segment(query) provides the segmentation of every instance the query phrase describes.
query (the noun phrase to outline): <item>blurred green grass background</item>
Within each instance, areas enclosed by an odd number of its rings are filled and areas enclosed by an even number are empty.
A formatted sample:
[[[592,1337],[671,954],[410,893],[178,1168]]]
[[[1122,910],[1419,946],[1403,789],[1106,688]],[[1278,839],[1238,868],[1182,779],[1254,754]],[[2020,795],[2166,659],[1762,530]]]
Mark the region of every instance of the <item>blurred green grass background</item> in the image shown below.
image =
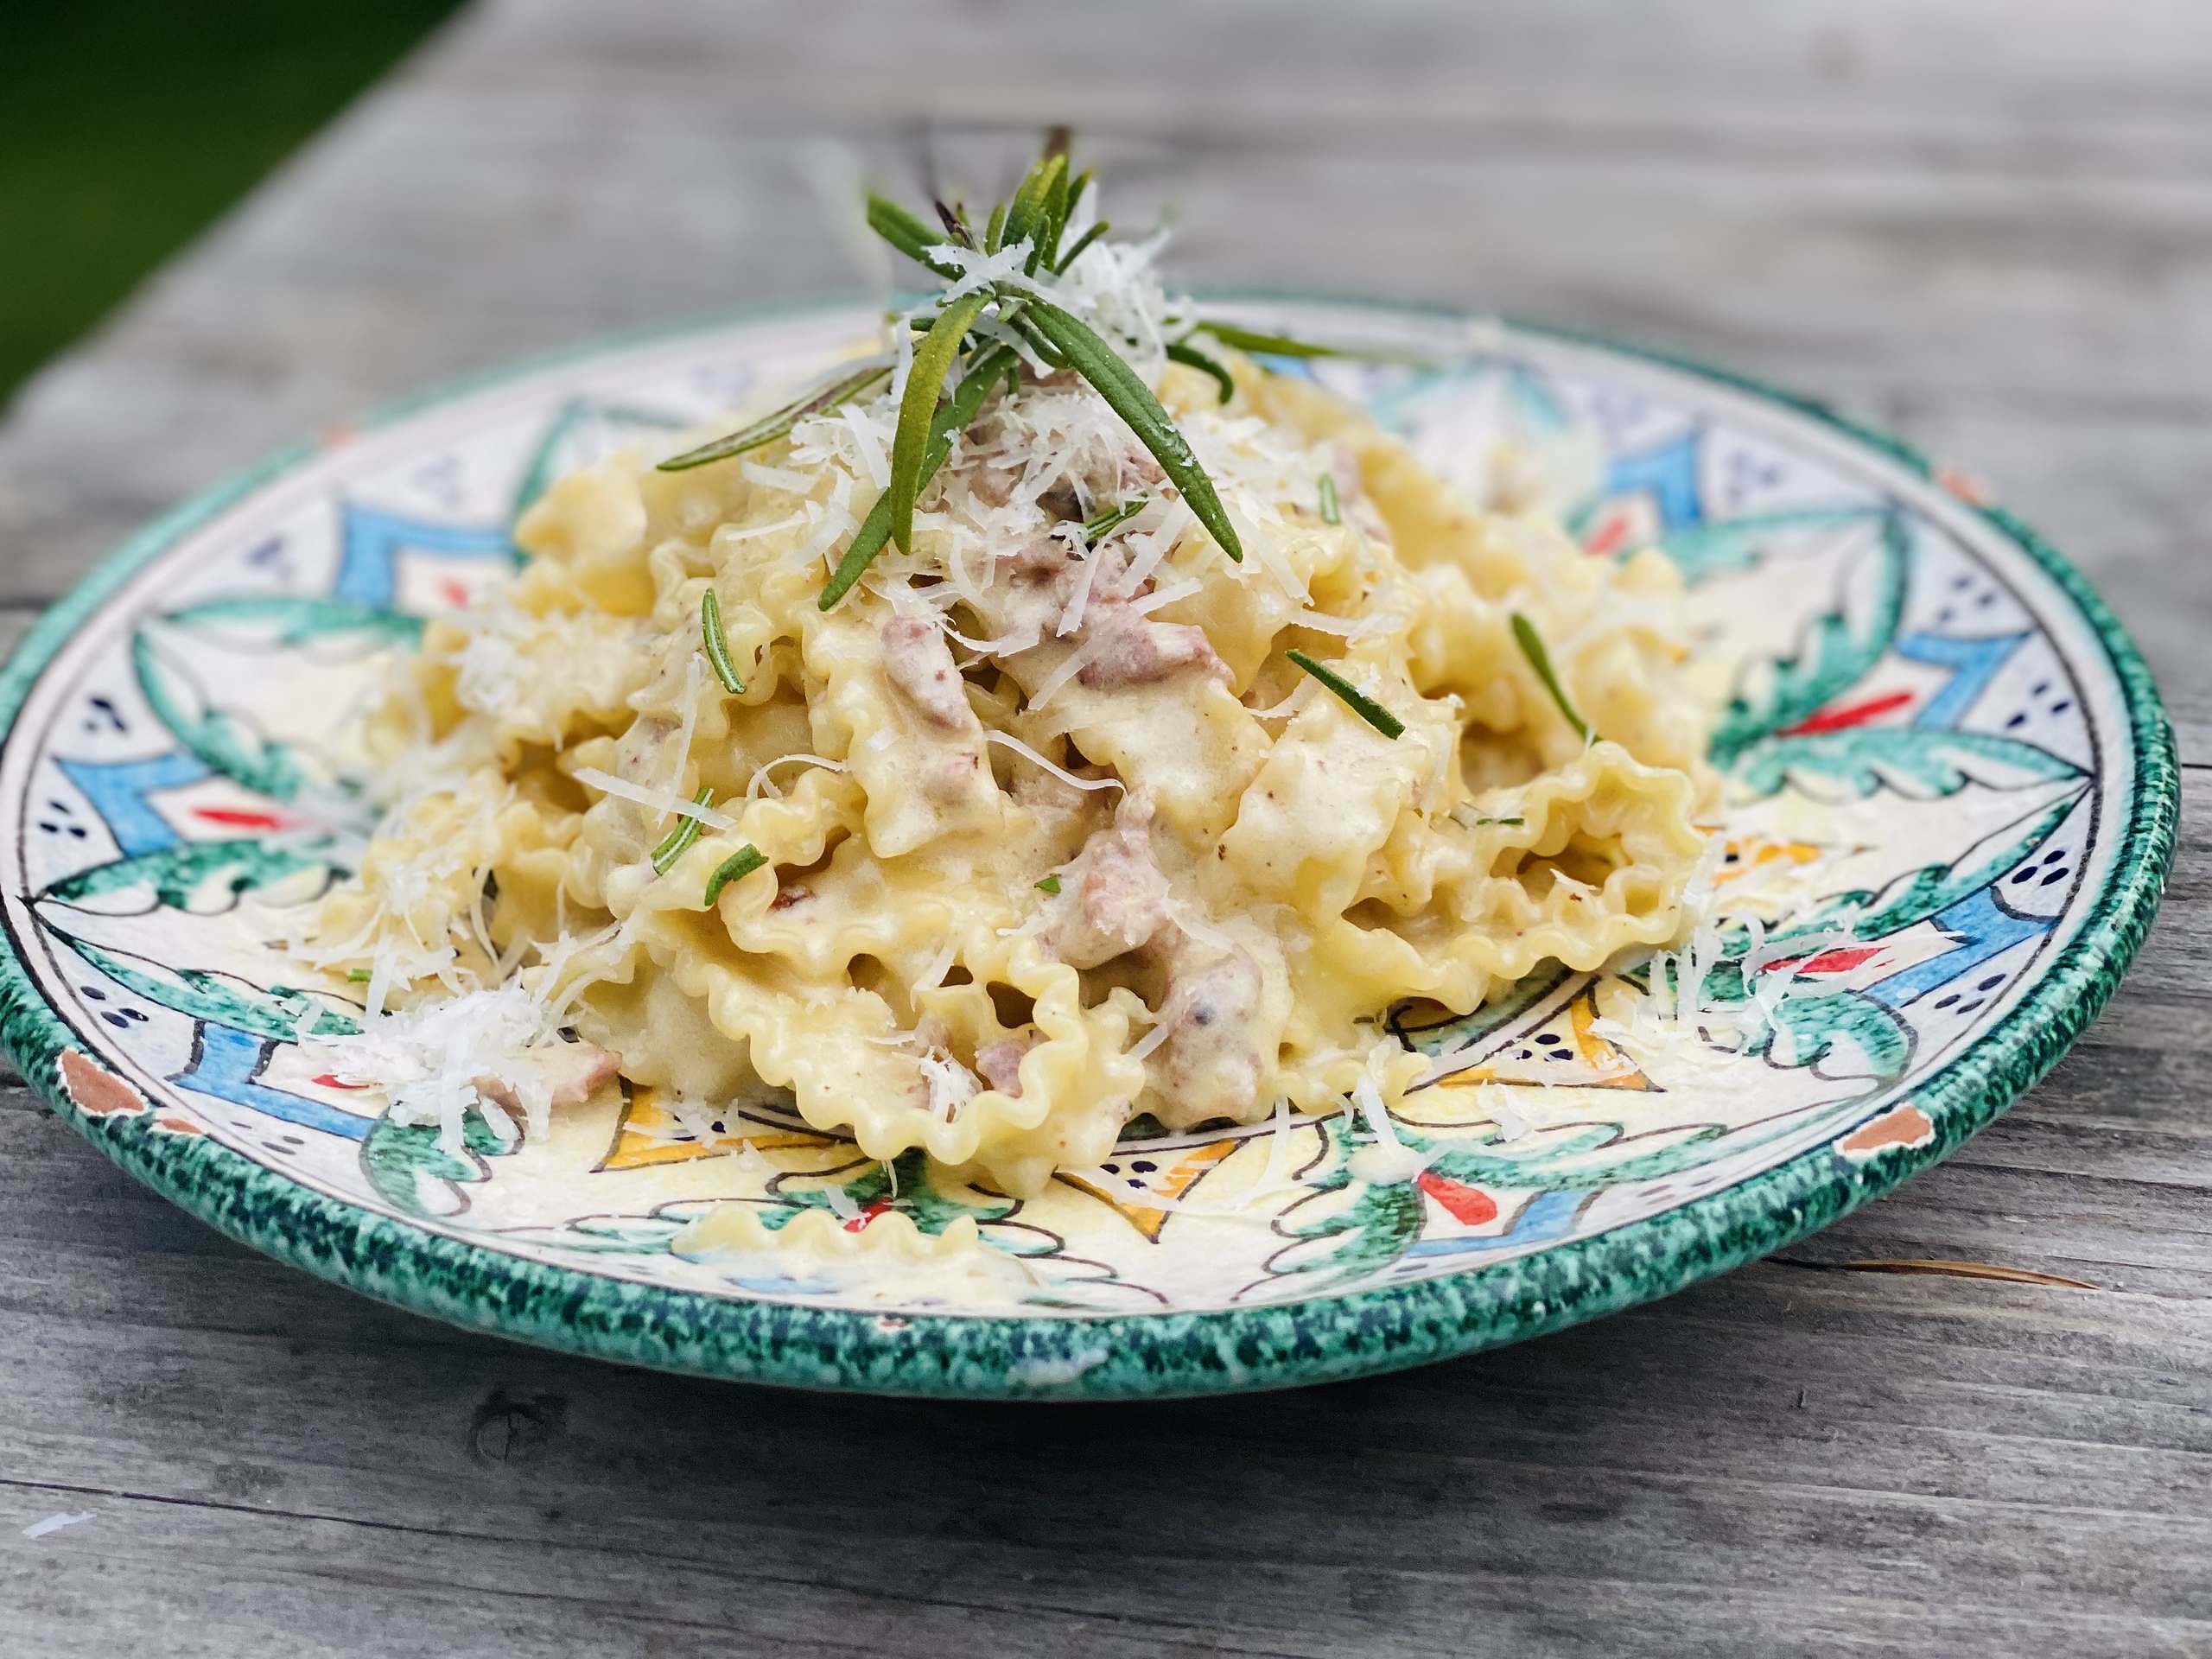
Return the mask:
[[[88,329],[144,276],[229,207],[458,5],[453,0],[0,0],[0,404],[37,365]]]

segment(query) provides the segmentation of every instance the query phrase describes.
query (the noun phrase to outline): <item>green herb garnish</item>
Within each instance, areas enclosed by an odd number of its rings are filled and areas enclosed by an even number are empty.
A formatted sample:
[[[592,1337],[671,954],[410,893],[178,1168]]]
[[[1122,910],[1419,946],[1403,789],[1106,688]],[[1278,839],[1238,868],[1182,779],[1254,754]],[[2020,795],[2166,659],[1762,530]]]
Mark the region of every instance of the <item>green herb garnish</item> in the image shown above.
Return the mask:
[[[919,489],[934,417],[944,384],[968,331],[990,302],[990,296],[979,292],[967,296],[939,312],[928,333],[916,348],[902,397],[890,462],[888,493],[891,503],[889,531],[892,540],[904,551],[910,548],[913,511]]]
[[[1058,260],[1053,266],[1054,275],[1065,274],[1090,246],[1109,231],[1111,223],[1100,219],[1087,228]]]
[[[1086,199],[1091,175],[1072,170],[1064,145],[1054,143],[1030,169],[1011,196],[977,220],[958,204],[932,203],[939,226],[879,194],[866,198],[866,220],[889,245],[951,285],[962,281],[962,264],[950,256],[956,247],[989,255],[1025,248],[1022,274],[923,308],[908,320],[921,334],[900,397],[887,486],[848,546],[817,603],[826,612],[849,593],[887,543],[909,550],[916,503],[960,433],[974,423],[1001,376],[1011,397],[1020,390],[1019,364],[1025,354],[1055,369],[1071,367],[1093,387],[1155,460],[1202,525],[1230,559],[1242,562],[1243,548],[1212,481],[1151,389],[1122,357],[1084,320],[1053,302],[1052,283],[1109,228],[1101,219],[1063,248],[1070,218]],[[1281,355],[1314,357],[1371,354],[1207,321],[1192,327],[1186,318],[1167,355],[1213,378],[1224,402],[1234,394],[1230,372],[1189,337],[1200,329],[1228,346]],[[786,432],[802,413],[849,399],[890,370],[878,363],[859,387],[832,388],[806,404],[665,465],[696,465]]]
[[[1428,365],[1433,359],[1418,353],[1375,346],[1323,344],[1276,334],[1257,331],[1217,321],[1208,320],[1198,322],[1195,332],[1206,334],[1225,346],[1247,353],[1302,359],[1354,358],[1376,361]]]
[[[350,982],[361,983],[368,983],[372,978],[372,970],[364,968],[349,969],[346,977]]]
[[[654,850],[652,855],[652,864],[657,874],[666,874],[697,840],[703,827],[699,819],[687,816],[682,818],[679,823]],[[693,804],[701,807],[708,806],[712,798],[712,786],[702,785],[693,798]]]
[[[933,419],[921,476],[925,486],[950,453],[955,435],[970,423],[1000,375],[1011,372],[1019,355],[1009,346],[998,346],[974,358],[952,398],[939,407]],[[892,508],[889,490],[885,491],[867,516],[817,602],[819,610],[827,612],[850,591],[889,540]]]
[[[1084,522],[1080,529],[1085,548],[1091,548],[1143,510],[1148,503],[1148,495],[1140,493],[1116,507],[1103,512]]]
[[[1336,484],[1332,474],[1324,473],[1319,479],[1319,514],[1325,524],[1336,525],[1342,522]]]
[[[747,689],[731,658],[723,627],[718,594],[710,584],[702,594],[701,615],[703,652],[718,680],[730,695],[742,695]]]
[[[711,873],[705,887],[703,903],[711,909],[725,887],[765,867],[768,861],[753,845],[748,843],[725,860]]]
[[[957,280],[957,268],[932,257],[927,251],[938,241],[927,225],[906,209],[883,197],[870,193],[866,200],[867,224],[899,251],[948,280]]]
[[[970,340],[970,332],[989,310],[1048,365],[1071,366],[1094,386],[1177,486],[1201,524],[1232,559],[1242,560],[1242,547],[1210,479],[1147,385],[1087,323],[1024,285],[1003,281],[938,307],[909,371],[894,438],[885,531],[900,549],[908,547],[915,499],[927,480],[944,383],[957,359],[989,354],[981,338]],[[1026,276],[1058,274],[1104,229],[1095,225],[1062,256],[1060,246],[1069,217],[1088,187],[1088,175],[1071,175],[1065,151],[1049,151],[1028,172],[1009,200],[991,211],[983,240],[986,250],[1028,245]],[[879,195],[868,199],[868,223],[893,246],[942,276],[957,279],[957,270],[930,251],[939,245],[924,220]],[[852,553],[870,538],[866,524],[838,571],[856,565],[852,579],[825,592],[823,609],[835,602],[881,549],[879,539],[855,562]],[[981,397],[944,435],[946,444],[979,413]]]
[[[1058,896],[1061,891],[1060,879],[1058,874],[1051,874],[1034,884],[1036,889],[1050,895]]]
[[[1031,300],[1026,318],[1093,385],[1179,489],[1185,503],[1231,561],[1242,562],[1243,549],[1210,479],[1148,386],[1095,332],[1074,315],[1045,301]]]
[[[1349,354],[1344,348],[1303,341],[1283,335],[1256,331],[1219,321],[1207,321],[1199,325],[1201,330],[1230,348],[1249,353],[1307,359],[1328,358]]]
[[[736,432],[658,463],[658,470],[671,472],[685,470],[730,457],[764,446],[787,435],[800,420],[851,401],[891,374],[893,367],[889,361],[874,361],[857,370],[849,371]]]
[[[1569,727],[1588,744],[1599,741],[1598,735],[1574,708],[1556,674],[1547,649],[1533,624],[1521,613],[1511,613],[1511,627],[1516,643]]]
[[[1465,827],[1472,828],[1495,825],[1506,826],[1520,826],[1525,823],[1523,817],[1480,817],[1456,819]]]
[[[1196,369],[1213,378],[1217,385],[1217,403],[1227,404],[1234,395],[1234,382],[1227,368],[1214,358],[1184,341],[1174,341],[1166,346],[1166,355],[1172,360]]]
[[[1403,723],[1373,699],[1365,695],[1336,671],[1317,660],[1300,649],[1292,648],[1286,654],[1290,661],[1319,681],[1376,729],[1395,741],[1405,729]]]

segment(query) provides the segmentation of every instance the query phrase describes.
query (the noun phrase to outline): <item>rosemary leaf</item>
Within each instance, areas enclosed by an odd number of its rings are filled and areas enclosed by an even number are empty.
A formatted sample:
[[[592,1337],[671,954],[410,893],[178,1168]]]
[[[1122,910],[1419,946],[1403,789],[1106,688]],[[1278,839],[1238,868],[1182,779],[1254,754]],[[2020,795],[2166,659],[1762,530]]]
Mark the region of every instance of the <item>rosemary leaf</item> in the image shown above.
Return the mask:
[[[954,436],[972,423],[995,383],[1018,362],[1018,355],[1011,347],[995,345],[972,360],[951,400],[939,407],[933,420],[921,480],[925,486],[950,453]],[[888,541],[891,506],[887,491],[880,496],[863,522],[817,603],[820,611],[828,612],[851,590]]]
[[[1599,741],[1598,734],[1575,709],[1558,677],[1545,645],[1533,624],[1522,614],[1516,611],[1510,619],[1512,631],[1516,643],[1569,727],[1587,743]]]
[[[1229,402],[1234,395],[1234,383],[1227,368],[1216,359],[1184,341],[1177,341],[1167,345],[1166,354],[1170,359],[1202,372],[1216,381],[1218,390],[1217,402],[1223,404]]]
[[[805,393],[778,410],[728,435],[658,463],[657,469],[666,472],[686,470],[744,453],[785,436],[800,420],[852,401],[891,374],[893,365],[888,361],[870,363]]]
[[[1065,274],[1075,262],[1092,244],[1108,232],[1110,228],[1110,222],[1102,219],[1094,222],[1058,259],[1052,268],[1056,275]]]
[[[1052,874],[1034,883],[1036,889],[1053,896],[1058,895],[1061,891],[1061,882],[1058,874]]]
[[[753,845],[748,843],[719,864],[710,874],[704,890],[703,903],[709,908],[713,907],[725,886],[765,867],[768,861]]]
[[[698,819],[686,817],[655,849],[652,855],[652,867],[657,874],[666,874],[697,840],[703,827]],[[710,785],[702,785],[693,798],[694,805],[705,806],[710,803],[713,791]]]
[[[1078,318],[1054,305],[1032,298],[1027,318],[1095,388],[1160,464],[1202,524],[1231,560],[1242,562],[1243,549],[1211,481],[1190,449],[1187,442],[1146,385],[1118,354]]]
[[[349,982],[367,983],[372,979],[372,971],[365,968],[356,968],[349,970],[346,976]]]
[[[1046,196],[1036,250],[1028,264],[1029,274],[1033,275],[1040,261],[1047,269],[1052,266],[1071,208],[1070,181],[1064,151]]]
[[[1115,508],[1101,513],[1084,522],[1082,527],[1082,535],[1086,548],[1093,548],[1108,535],[1142,511],[1148,502],[1148,496],[1141,493]]]
[[[1319,682],[1366,721],[1387,737],[1394,740],[1402,735],[1405,728],[1402,722],[1338,672],[1300,649],[1291,648],[1286,654],[1291,662]]]
[[[1196,329],[1207,334],[1224,346],[1248,353],[1300,359],[1350,358],[1374,361],[1430,365],[1434,359],[1423,354],[1378,346],[1325,345],[1282,335],[1251,330],[1219,321],[1200,321]]]
[[[1304,359],[1320,359],[1351,354],[1338,348],[1299,340],[1290,337],[1254,331],[1210,320],[1198,325],[1201,330],[1211,335],[1223,345],[1243,352]]]
[[[890,501],[890,535],[902,551],[910,548],[915,501],[922,486],[924,466],[935,413],[945,378],[969,328],[992,297],[981,292],[967,296],[944,309],[913,353],[895,429],[887,493]]]
[[[1333,526],[1341,524],[1341,514],[1336,484],[1332,474],[1324,473],[1319,479],[1319,512],[1324,522]]]
[[[1017,244],[1026,237],[1035,238],[1042,232],[1045,207],[1055,179],[1065,175],[1066,168],[1065,155],[1046,156],[1033,166],[1014,194],[1008,209],[1004,233],[1007,245]],[[1035,259],[1033,252],[1028,268],[1033,273]]]
[[[1002,235],[1007,211],[1006,203],[1001,202],[993,207],[988,222],[985,238],[985,252],[996,253],[1002,245]]]
[[[932,257],[927,251],[938,241],[925,222],[890,200],[872,193],[867,198],[867,223],[900,252],[949,280],[957,280],[960,272],[953,266]]]
[[[1008,312],[1001,319],[1051,369],[1068,367],[1068,358],[1040,332],[1030,318],[1018,312]]]
[[[702,594],[701,614],[703,650],[710,666],[725,690],[733,696],[744,694],[746,687],[732,660],[723,627],[720,602],[716,590],[709,584]]]

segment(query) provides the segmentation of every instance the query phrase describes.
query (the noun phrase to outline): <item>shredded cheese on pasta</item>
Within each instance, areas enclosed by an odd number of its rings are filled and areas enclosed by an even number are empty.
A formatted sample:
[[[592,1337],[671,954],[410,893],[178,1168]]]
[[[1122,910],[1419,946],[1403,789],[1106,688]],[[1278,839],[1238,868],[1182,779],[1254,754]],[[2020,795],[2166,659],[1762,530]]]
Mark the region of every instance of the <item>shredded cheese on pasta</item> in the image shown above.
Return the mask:
[[[1392,1132],[1389,1111],[1421,1065],[1370,1065],[1376,1017],[1407,997],[1469,1011],[1545,963],[1581,969],[1683,938],[1712,875],[1696,815],[1712,796],[1665,559],[1592,560],[1540,509],[1492,518],[1423,469],[1403,446],[1319,388],[1233,359],[1236,398],[1155,353],[1138,358],[1216,481],[1248,556],[1232,563],[1096,393],[1060,376],[997,395],[922,496],[913,537],[827,613],[817,605],[823,575],[883,485],[897,385],[737,461],[670,474],[627,453],[557,481],[518,526],[530,561],[483,617],[437,623],[368,730],[381,769],[418,782],[378,829],[357,877],[325,899],[303,950],[334,970],[358,970],[412,1026],[372,1032],[399,1109],[452,1135],[471,1101],[519,1098],[533,1121],[562,1096],[501,1077],[513,1052],[426,1053],[412,1037],[472,1028],[435,1012],[471,1001],[506,1050],[586,1049],[674,1099],[711,1103],[764,1084],[788,1090],[804,1118],[886,1160],[915,1147],[1020,1193],[1107,1160],[1125,1123],[1147,1111],[1172,1129],[1273,1120],[1268,1179],[1281,1179],[1293,1116],[1357,1107],[1372,1134],[1362,1160],[1405,1179],[1424,1161]],[[1576,734],[1513,641],[1516,611],[1558,642],[1557,670],[1602,742]],[[1114,299],[1134,278],[1099,245],[1072,271],[1145,342],[1145,307]],[[1404,726],[1394,739],[1284,657],[1296,645]],[[703,671],[698,618],[711,586],[742,692]],[[1668,966],[1669,1000],[1694,1011],[1712,949],[1701,931]],[[1091,548],[1079,524],[1143,494],[1146,505]],[[706,901],[711,876],[749,847],[764,863]],[[1788,987],[1781,968],[1756,988],[1762,1007]],[[1326,473],[1337,493],[1325,520],[1313,483]]]

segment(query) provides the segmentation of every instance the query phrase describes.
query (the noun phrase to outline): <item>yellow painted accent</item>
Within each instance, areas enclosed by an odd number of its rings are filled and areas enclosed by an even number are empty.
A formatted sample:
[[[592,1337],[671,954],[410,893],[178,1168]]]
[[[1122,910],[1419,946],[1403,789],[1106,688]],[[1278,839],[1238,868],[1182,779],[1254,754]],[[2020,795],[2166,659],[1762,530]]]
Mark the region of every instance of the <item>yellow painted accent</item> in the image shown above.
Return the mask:
[[[797,1148],[815,1149],[835,1144],[834,1138],[820,1135],[753,1129],[727,1134],[707,1142],[674,1141],[683,1128],[664,1105],[658,1090],[635,1090],[618,1121],[614,1140],[599,1166],[600,1170],[624,1170],[686,1162],[734,1154],[747,1144],[763,1153]]]
[[[1162,1179],[1142,1183],[1170,1200],[1179,1198],[1205,1173],[1236,1151],[1244,1141],[1227,1138],[1186,1152]],[[1119,1212],[1149,1241],[1156,1243],[1171,1212],[1163,1209],[1143,1207],[1122,1197],[1116,1189],[1103,1186],[1065,1170],[1056,1179],[1092,1196]]]
[[[1502,1073],[1496,1063],[1465,1069],[1436,1083],[1436,1089],[1469,1088],[1493,1083],[1515,1086],[1624,1090],[1641,1092],[1656,1092],[1656,1086],[1630,1058],[1592,1029],[1597,1014],[1593,988],[1586,988],[1569,1003],[1567,1009],[1574,1057],[1591,1071],[1605,1074],[1598,1077],[1579,1077],[1554,1084],[1541,1068],[1548,1062],[1511,1063],[1511,1070]]]

